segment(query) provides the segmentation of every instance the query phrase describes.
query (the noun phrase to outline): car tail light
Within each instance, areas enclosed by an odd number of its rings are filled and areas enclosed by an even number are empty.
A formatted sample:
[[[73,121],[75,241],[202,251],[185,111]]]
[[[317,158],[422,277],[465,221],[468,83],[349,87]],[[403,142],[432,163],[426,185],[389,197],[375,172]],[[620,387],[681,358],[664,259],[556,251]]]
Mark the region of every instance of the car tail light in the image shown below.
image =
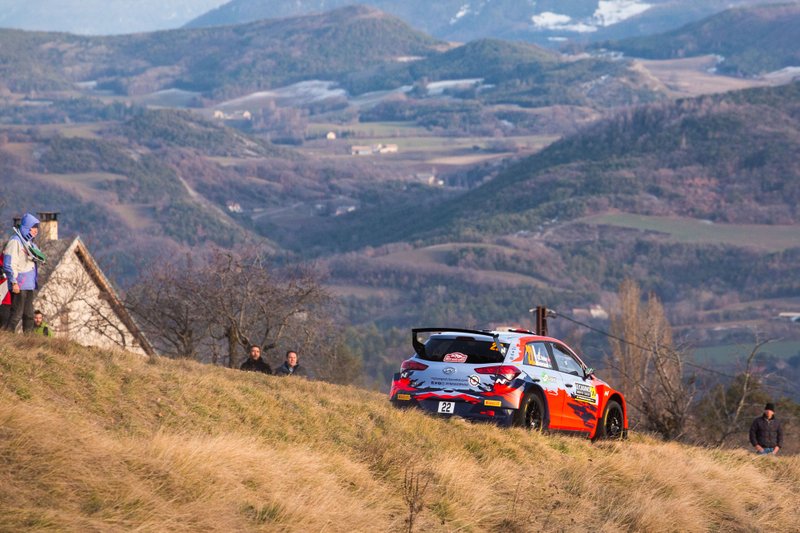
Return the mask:
[[[509,365],[496,365],[498,366],[482,367],[476,368],[475,371],[480,374],[495,374],[500,376],[509,381],[510,381],[517,377],[521,372],[517,367]]]
[[[414,360],[405,360],[401,365],[401,370],[424,370],[428,368],[428,365],[422,363]]]

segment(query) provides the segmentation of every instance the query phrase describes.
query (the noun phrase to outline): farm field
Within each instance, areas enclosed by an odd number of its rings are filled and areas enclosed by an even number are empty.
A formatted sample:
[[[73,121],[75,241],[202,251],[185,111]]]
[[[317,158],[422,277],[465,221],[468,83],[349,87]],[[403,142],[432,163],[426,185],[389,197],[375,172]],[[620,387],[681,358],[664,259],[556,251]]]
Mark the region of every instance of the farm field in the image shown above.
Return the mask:
[[[754,344],[740,343],[738,344],[721,345],[710,347],[698,348],[694,350],[694,354],[697,361],[705,363],[728,363],[739,360],[744,360],[752,351]],[[758,353],[769,354],[784,359],[800,355],[800,341],[775,341],[762,346]]]
[[[775,252],[800,246],[800,227],[793,225],[718,224],[710,221],[690,218],[639,215],[623,213],[597,215],[580,219],[576,222],[588,224],[614,226],[662,233],[673,241],[689,243],[716,243],[755,248],[770,252]]]

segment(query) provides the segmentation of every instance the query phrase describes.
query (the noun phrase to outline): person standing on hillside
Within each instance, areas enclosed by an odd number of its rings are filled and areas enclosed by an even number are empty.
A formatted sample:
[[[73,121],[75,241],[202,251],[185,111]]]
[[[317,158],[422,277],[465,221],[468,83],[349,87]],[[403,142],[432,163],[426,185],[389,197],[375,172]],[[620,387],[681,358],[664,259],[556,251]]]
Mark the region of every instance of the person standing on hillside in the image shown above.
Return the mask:
[[[8,290],[11,295],[11,303],[10,316],[5,326],[8,331],[15,331],[21,319],[23,323],[23,331],[27,332],[33,329],[34,321],[33,302],[38,284],[38,267],[28,250],[29,244],[37,236],[39,227],[39,220],[30,213],[26,213],[22,218],[19,229],[8,241],[3,252],[3,270],[7,279]]]
[[[240,369],[244,371],[250,371],[261,372],[269,375],[272,374],[272,370],[268,363],[261,357],[261,351],[260,347],[256,345],[252,345],[250,348],[249,358],[241,365]]]
[[[292,350],[287,351],[284,363],[276,370],[276,375],[287,376],[293,376],[291,375],[307,377],[307,374],[304,367],[301,367],[298,362],[298,356],[296,352]]]
[[[780,421],[775,418],[775,404],[770,402],[766,404],[763,414],[754,420],[751,426],[749,434],[749,439],[751,444],[759,455],[768,454],[777,454],[783,443],[783,434]]]
[[[8,287],[5,274],[2,268],[3,264],[3,254],[0,254],[0,329],[4,329],[10,316],[11,304],[11,293],[8,289]]]

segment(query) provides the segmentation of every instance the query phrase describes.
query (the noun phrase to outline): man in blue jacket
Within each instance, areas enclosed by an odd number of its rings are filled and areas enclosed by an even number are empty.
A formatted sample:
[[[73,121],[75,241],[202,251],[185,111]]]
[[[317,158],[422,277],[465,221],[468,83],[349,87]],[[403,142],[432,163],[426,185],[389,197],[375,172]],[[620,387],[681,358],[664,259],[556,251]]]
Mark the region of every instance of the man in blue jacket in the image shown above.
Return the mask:
[[[38,234],[39,226],[39,220],[30,213],[26,213],[22,218],[18,234],[14,234],[3,249],[3,270],[7,278],[8,290],[11,296],[11,306],[10,315],[6,326],[6,330],[15,331],[21,319],[23,323],[23,331],[27,332],[32,330],[34,326],[34,304],[35,292],[38,288],[38,269],[33,257],[26,247]]]

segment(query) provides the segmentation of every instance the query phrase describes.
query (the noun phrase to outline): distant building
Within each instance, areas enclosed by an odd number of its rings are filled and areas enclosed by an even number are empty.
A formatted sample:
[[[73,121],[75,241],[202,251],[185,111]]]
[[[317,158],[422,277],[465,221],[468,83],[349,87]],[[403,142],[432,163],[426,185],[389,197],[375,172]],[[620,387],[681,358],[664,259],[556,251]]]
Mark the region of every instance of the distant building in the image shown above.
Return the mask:
[[[609,313],[600,305],[596,304],[586,308],[575,308],[572,310],[573,316],[578,317],[599,319],[600,320],[609,320]]]
[[[242,213],[243,211],[241,205],[237,202],[228,201],[226,205],[229,212],[236,213]]]
[[[68,338],[82,345],[106,348],[120,348],[142,355],[155,355],[155,350],[128,312],[114,288],[99,267],[81,238],[59,239],[57,213],[40,213],[40,246],[47,257],[47,263],[39,268],[39,289],[34,306],[42,311],[55,336]]]
[[[444,179],[438,178],[435,172],[424,172],[415,174],[415,179],[429,186],[436,187],[440,187],[444,186]]]
[[[214,110],[213,114],[213,118],[216,119],[221,120],[225,119],[225,114],[223,111],[219,110]]]
[[[392,153],[398,153],[398,144],[377,144],[373,149],[373,151],[381,154]]]
[[[373,150],[371,146],[365,146],[355,145],[351,147],[351,155],[360,156],[373,155]]]
[[[371,146],[357,145],[351,146],[351,155],[365,155],[380,154],[397,153],[399,149],[397,144],[377,144]]]
[[[337,134],[335,133],[336,132],[330,131],[326,134],[326,139],[329,140],[336,140],[337,138]]]

